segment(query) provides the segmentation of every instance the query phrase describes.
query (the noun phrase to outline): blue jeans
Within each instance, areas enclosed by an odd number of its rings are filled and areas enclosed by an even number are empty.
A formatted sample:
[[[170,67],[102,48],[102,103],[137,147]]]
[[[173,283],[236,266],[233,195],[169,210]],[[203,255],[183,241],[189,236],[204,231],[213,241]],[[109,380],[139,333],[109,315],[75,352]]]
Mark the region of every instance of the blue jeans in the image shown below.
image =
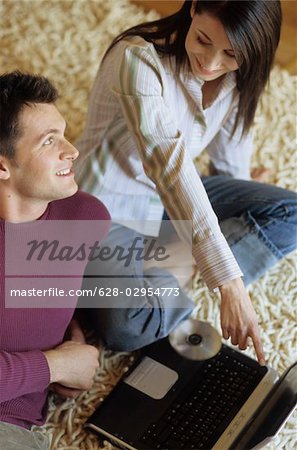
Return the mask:
[[[84,281],[84,288],[92,288],[99,284],[104,290],[117,288],[123,294],[108,298],[98,298],[95,308],[84,311],[107,346],[114,350],[134,350],[166,336],[183,320],[191,313],[193,306],[192,301],[180,287],[177,295],[158,296],[158,288],[171,287],[178,287],[178,282],[174,276],[162,269],[154,269],[144,270],[143,261],[132,259],[127,267],[119,257],[106,261],[89,263]],[[237,180],[223,176],[202,177],[207,194],[220,222],[221,228],[243,272],[246,285],[256,280],[281,259],[297,247],[297,194],[274,186],[249,181]],[[140,243],[146,237],[135,231],[115,223],[104,244],[113,249],[117,244],[128,250],[133,240],[138,239]],[[151,296],[127,296],[126,288],[130,288],[132,293],[142,288],[147,289],[149,286],[155,294]]]
[[[223,176],[202,177],[204,185],[213,208],[219,220],[221,229],[226,238],[235,257],[244,275],[245,286],[254,282],[286,255],[297,248],[297,197],[296,193],[274,186],[250,181],[238,180]]]
[[[108,348],[114,350],[133,351],[164,337],[192,312],[194,304],[180,287],[176,279],[168,271],[158,268],[144,269],[144,260],[134,258],[127,265],[118,256],[103,262],[96,260],[88,264],[85,273],[82,289],[94,291],[98,287],[107,295],[113,294],[116,289],[117,295],[96,297],[94,308],[86,308],[86,300],[90,306],[90,299],[79,298],[78,308],[85,308],[81,312],[97,332]],[[101,243],[101,247],[108,247],[112,254],[117,245],[126,250],[130,248],[132,243],[137,241],[137,246],[143,248],[146,237],[136,231],[118,224],[114,224],[106,239]],[[167,288],[176,288],[177,292],[173,291],[168,295],[158,295],[158,291]],[[150,296],[139,295],[142,289],[153,292]]]

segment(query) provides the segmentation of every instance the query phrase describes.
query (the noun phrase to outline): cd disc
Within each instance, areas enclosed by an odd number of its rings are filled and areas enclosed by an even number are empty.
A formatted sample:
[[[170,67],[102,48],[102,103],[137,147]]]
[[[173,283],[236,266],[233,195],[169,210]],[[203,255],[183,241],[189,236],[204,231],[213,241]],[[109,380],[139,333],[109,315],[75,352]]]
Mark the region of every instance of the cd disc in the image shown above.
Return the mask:
[[[169,341],[171,345],[179,354],[188,359],[195,360],[203,360],[211,358],[219,352],[222,344],[220,336],[216,329],[212,327],[209,323],[195,320],[193,319],[189,319],[182,322],[169,336]]]

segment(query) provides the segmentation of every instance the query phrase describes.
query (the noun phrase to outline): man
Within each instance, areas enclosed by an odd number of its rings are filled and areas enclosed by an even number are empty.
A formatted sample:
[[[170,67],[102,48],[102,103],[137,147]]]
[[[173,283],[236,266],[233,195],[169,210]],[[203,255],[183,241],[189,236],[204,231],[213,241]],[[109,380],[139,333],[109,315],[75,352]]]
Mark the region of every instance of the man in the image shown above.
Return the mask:
[[[64,137],[66,123],[54,104],[59,95],[53,85],[43,77],[14,72],[0,76],[0,267],[0,450],[49,449],[48,438],[39,431],[30,431],[32,425],[43,425],[46,414],[46,401],[49,385],[57,386],[60,391],[73,397],[77,392],[91,387],[98,363],[98,352],[95,347],[85,344],[81,331],[74,321],[70,329],[70,338],[64,342],[64,335],[73,315],[76,299],[71,299],[70,307],[64,308],[13,308],[6,305],[5,294],[9,281],[5,264],[11,255],[5,253],[5,238],[9,240],[9,225],[13,225],[14,232],[22,232],[30,224],[47,224],[51,221],[71,221],[72,227],[80,220],[104,220],[109,224],[109,215],[103,204],[90,195],[78,192],[72,169],[73,162],[78,156],[78,152]],[[80,261],[79,273],[82,277],[86,261]]]

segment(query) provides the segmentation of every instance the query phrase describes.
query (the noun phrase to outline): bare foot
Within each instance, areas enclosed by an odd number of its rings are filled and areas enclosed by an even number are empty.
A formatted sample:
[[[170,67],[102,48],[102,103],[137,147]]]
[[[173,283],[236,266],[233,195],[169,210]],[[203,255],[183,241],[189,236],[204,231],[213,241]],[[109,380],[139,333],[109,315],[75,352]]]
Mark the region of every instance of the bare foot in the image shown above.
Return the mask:
[[[272,172],[271,170],[264,167],[257,167],[251,170],[251,178],[255,181],[263,183],[269,183],[270,177],[271,179]]]

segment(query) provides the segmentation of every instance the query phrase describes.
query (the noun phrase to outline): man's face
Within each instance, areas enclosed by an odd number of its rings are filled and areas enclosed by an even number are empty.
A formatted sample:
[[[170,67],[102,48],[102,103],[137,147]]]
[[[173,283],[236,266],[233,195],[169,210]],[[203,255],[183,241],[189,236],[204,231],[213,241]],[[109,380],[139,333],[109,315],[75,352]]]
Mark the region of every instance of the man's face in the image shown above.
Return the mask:
[[[19,116],[19,123],[21,132],[20,137],[17,141],[15,147],[16,150],[14,160],[9,162],[10,178],[9,177],[10,190],[15,200],[38,202],[48,202],[68,197],[74,194],[78,188],[74,178],[74,174],[71,169],[73,162],[78,157],[78,151],[65,139],[64,134],[66,126],[65,121],[57,109],[53,104],[47,104],[39,103],[28,106],[24,106]]]

